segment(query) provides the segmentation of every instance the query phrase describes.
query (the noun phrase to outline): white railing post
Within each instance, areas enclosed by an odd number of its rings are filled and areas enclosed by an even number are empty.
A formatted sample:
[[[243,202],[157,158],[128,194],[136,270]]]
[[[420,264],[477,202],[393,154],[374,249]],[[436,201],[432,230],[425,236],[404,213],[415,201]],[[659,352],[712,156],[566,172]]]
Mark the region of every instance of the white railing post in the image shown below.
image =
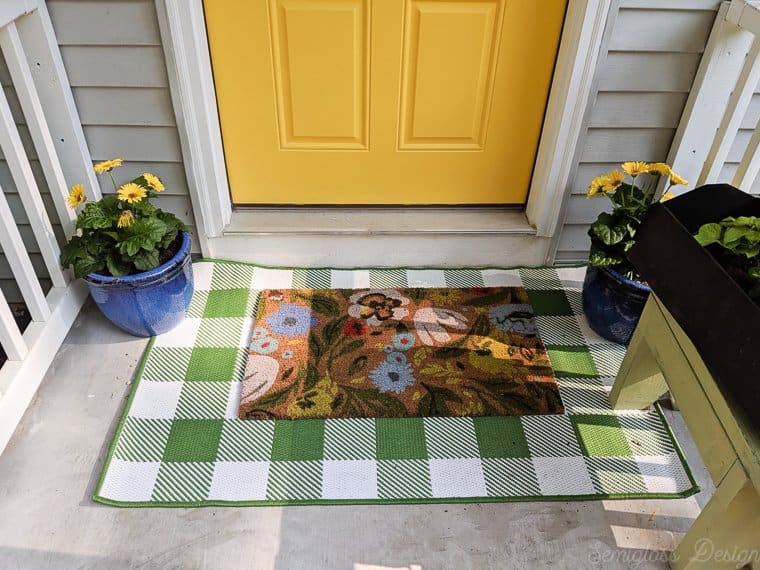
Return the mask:
[[[36,5],[36,9],[31,13],[18,19],[15,24],[23,47],[42,108],[45,110],[47,123],[65,179],[69,186],[75,183],[82,183],[85,187],[88,199],[98,200],[101,196],[100,186],[92,169],[92,161],[56,38],[44,0],[25,0]]]
[[[694,187],[699,177],[716,133],[721,121],[734,84],[739,74],[753,36],[725,20],[731,3],[725,1],[720,7],[699,67],[672,143],[667,162],[672,165],[673,169],[691,182],[690,186]]]
[[[28,348],[25,342],[6,299],[0,289],[0,343],[7,356],[8,360],[15,361],[19,361],[24,359],[28,353]]]
[[[36,87],[34,83],[30,67],[15,23],[11,23],[0,30],[0,45],[11,76],[12,81],[23,112],[54,203],[55,208],[63,229],[64,234],[68,239],[75,231],[76,213],[67,205],[67,185]]]
[[[34,321],[46,321],[50,316],[50,309],[35,271],[5,196],[0,187],[0,243],[14,277],[21,291],[28,309]]]
[[[60,249],[55,236],[38,187],[4,92],[0,89],[0,146],[2,150],[26,213],[39,248],[54,287],[65,287],[68,281],[67,277],[61,269],[60,260]]]

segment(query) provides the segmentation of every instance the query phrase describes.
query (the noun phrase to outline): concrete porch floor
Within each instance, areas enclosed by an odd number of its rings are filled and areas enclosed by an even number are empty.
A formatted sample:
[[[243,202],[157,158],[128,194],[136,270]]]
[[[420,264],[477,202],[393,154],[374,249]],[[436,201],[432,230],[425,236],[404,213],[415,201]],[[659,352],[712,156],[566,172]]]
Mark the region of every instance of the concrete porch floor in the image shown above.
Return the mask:
[[[51,568],[312,569],[383,570],[402,568],[410,570],[512,568],[665,568],[667,557],[715,489],[678,412],[666,412],[702,491],[688,499],[658,500],[435,505],[161,509],[121,509],[92,503],[91,497],[109,444],[147,340],[135,339],[116,329],[88,302],[54,361],[36,397],[0,459],[0,570]]]

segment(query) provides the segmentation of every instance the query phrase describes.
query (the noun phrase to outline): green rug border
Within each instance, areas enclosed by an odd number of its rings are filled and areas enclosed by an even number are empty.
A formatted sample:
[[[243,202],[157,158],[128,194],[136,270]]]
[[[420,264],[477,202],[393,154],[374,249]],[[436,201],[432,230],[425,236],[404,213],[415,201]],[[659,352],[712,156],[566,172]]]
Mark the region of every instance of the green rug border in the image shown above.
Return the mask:
[[[691,488],[677,493],[599,493],[583,495],[536,495],[493,497],[415,498],[385,499],[319,499],[230,501],[216,500],[192,501],[145,501],[129,502],[112,500],[99,495],[134,398],[142,378],[148,357],[155,343],[155,336],[151,338],[144,351],[126,402],[123,407],[119,421],[111,439],[106,458],[91,499],[97,503],[118,507],[160,508],[278,506],[386,505],[441,504],[539,502],[569,502],[611,500],[654,499],[675,499],[686,498],[701,491],[682,450],[659,404],[655,403],[654,407],[658,414],[691,483]],[[242,262],[209,258],[199,258],[192,263],[209,262],[287,270],[306,269],[340,270],[395,269],[483,270],[488,269],[508,269],[529,268],[533,269],[580,268],[587,264],[570,264],[562,266],[543,265],[531,266],[522,265],[507,267],[490,266],[480,267],[440,267],[400,266],[383,268],[371,267],[338,268],[330,267],[300,267],[270,266],[248,262]]]

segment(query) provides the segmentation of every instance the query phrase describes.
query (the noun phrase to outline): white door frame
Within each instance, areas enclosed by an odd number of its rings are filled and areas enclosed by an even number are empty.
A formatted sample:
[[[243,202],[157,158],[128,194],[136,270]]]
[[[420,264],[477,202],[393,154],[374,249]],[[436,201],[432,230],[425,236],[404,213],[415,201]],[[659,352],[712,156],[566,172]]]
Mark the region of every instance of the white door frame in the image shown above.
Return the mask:
[[[155,0],[170,86],[199,240],[203,254],[209,257],[223,255],[225,230],[234,217],[228,184],[202,0]],[[569,0],[530,189],[525,212],[533,234],[540,237],[552,237],[557,230],[563,198],[567,191],[573,170],[573,158],[584,127],[584,117],[592,90],[608,15],[614,0]]]

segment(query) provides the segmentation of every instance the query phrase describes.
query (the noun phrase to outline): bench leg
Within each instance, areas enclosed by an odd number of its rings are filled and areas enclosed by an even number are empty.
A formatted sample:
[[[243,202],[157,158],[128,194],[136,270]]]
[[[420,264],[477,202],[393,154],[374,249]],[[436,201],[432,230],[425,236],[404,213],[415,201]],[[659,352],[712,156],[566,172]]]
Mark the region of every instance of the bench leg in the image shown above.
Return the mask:
[[[651,297],[646,305],[640,321],[634,332],[625,357],[609,397],[613,409],[642,409],[653,403],[668,390],[659,365],[645,337],[649,326],[664,326],[656,321],[662,315]]]
[[[752,482],[747,477],[740,462],[736,461],[703,510],[672,555],[671,568],[680,570],[715,569],[729,568],[760,567],[760,498]]]

